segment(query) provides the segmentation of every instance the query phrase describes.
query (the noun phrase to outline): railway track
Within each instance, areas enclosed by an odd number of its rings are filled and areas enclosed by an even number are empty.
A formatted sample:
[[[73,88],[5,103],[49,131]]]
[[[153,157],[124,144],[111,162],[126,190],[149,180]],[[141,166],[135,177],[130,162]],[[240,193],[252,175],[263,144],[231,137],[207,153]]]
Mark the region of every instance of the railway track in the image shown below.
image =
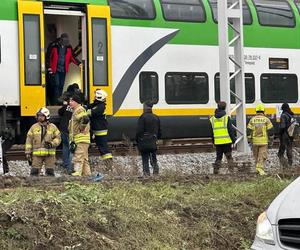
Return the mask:
[[[158,145],[158,154],[174,154],[187,153],[210,152],[214,150],[211,143],[211,139],[205,138],[200,139],[180,139],[172,140],[160,141]],[[113,155],[120,156],[125,156],[129,154],[131,155],[138,154],[137,146],[131,143],[127,142],[110,142],[109,145]],[[6,154],[8,160],[25,160],[24,145],[14,145]],[[99,154],[95,144],[91,144],[91,146],[89,150],[89,154],[97,156]],[[62,154],[62,149],[57,149],[58,157]]]
[[[175,139],[169,140],[159,141],[158,146],[158,154],[174,154],[195,153],[210,152],[214,152],[214,148],[212,142],[210,138],[186,138],[184,139]],[[138,151],[136,146],[130,142],[110,142],[109,145],[112,152],[115,156],[137,155]],[[8,160],[25,160],[24,145],[14,145],[6,154]],[[92,143],[89,150],[89,154],[95,156],[99,155],[96,145]],[[279,145],[279,141],[274,141],[272,148],[277,148]],[[63,150],[59,149],[57,151],[57,155],[60,156]],[[295,143],[295,146],[300,147],[299,141]]]

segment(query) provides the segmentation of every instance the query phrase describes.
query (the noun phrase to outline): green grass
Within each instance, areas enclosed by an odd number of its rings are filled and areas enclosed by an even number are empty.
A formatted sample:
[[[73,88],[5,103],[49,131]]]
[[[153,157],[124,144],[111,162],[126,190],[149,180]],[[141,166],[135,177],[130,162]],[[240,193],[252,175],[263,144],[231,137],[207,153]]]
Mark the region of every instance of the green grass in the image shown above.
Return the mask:
[[[180,181],[170,180],[163,182],[119,182],[100,185],[92,185],[66,184],[64,189],[53,191],[49,191],[30,188],[19,188],[14,191],[0,191],[0,249],[7,249],[172,249],[249,249],[255,232],[256,218],[280,191],[289,184],[290,180],[280,180],[272,178],[264,178],[245,181],[210,181],[206,182],[195,179]]]

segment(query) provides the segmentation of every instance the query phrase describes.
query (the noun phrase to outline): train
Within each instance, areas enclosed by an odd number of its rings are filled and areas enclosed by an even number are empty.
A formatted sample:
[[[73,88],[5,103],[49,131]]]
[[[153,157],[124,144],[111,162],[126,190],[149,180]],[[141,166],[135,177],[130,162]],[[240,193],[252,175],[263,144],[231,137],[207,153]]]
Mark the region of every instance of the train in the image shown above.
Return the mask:
[[[78,83],[87,100],[91,102],[94,97],[94,92],[98,87],[108,92],[107,109],[110,140],[119,140],[125,137],[134,138],[137,120],[143,111],[143,102],[151,100],[154,104],[154,113],[160,116],[163,139],[176,138],[207,137],[209,132],[209,117],[214,114],[216,103],[220,98],[217,0],[46,0],[0,0],[0,117],[1,131],[8,128],[22,142],[27,128],[32,124],[36,111],[44,105],[50,109],[53,120],[57,119],[58,106],[49,106],[47,99],[47,73],[45,67],[45,55],[49,44],[63,33],[68,33],[72,46],[81,48],[77,56],[82,63],[82,67],[71,67],[66,79],[65,88],[74,82]],[[296,115],[300,114],[298,79],[300,72],[300,0],[244,0],[243,5],[246,111],[248,116],[254,115],[257,103],[264,103],[267,115],[274,119],[278,107],[284,102],[288,102]],[[230,87],[234,89],[234,79]]]

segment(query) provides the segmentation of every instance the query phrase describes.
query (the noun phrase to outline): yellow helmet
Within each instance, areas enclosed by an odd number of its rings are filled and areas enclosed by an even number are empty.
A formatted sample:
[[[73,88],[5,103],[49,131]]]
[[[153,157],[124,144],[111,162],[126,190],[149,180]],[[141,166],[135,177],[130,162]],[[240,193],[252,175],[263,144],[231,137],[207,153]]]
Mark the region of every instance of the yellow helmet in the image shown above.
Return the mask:
[[[259,104],[257,105],[255,110],[257,111],[255,112],[265,112],[265,108],[263,104]]]

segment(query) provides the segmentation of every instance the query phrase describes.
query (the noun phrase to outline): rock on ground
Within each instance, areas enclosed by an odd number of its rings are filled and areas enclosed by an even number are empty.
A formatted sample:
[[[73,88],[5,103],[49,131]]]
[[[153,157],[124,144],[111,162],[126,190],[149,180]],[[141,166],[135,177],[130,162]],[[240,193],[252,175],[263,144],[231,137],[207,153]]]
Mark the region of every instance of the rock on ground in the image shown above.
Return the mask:
[[[215,159],[215,153],[193,153],[189,154],[172,154],[158,155],[158,161],[160,168],[160,173],[165,174],[177,173],[184,174],[210,174],[213,170],[212,166]],[[114,167],[116,175],[140,175],[142,170],[141,156],[130,155],[128,156],[114,156]],[[234,159],[237,164],[237,170],[247,173],[255,172],[254,160],[251,154],[246,155],[234,151],[233,155]],[[9,175],[20,176],[28,176],[30,172],[30,167],[26,161],[9,161],[10,172]],[[271,174],[277,173],[281,169],[277,155],[277,149],[270,149],[265,168]],[[105,168],[103,162],[99,157],[91,156],[90,158],[90,162],[93,173],[98,172],[102,172]],[[297,147],[293,149],[294,156],[294,160],[293,169],[300,165],[300,151]],[[56,175],[59,176],[64,174],[61,160],[57,160]],[[226,160],[223,159],[224,167],[221,171],[221,173],[227,173]]]

